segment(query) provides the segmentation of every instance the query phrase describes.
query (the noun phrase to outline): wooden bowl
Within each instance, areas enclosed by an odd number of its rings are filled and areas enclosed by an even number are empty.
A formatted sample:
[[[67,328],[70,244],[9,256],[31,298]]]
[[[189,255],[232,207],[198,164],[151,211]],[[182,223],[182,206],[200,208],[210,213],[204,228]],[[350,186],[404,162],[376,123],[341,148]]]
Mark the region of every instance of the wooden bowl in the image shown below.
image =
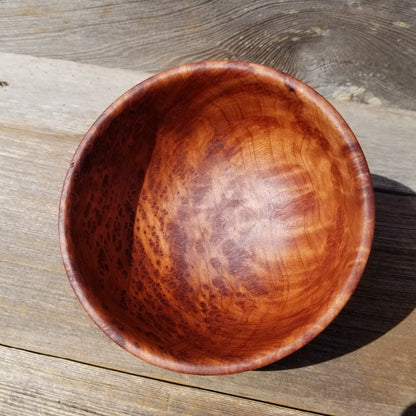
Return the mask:
[[[374,197],[368,167],[357,140],[343,119],[325,99],[305,84],[279,71],[255,64],[231,61],[215,61],[185,65],[154,76],[126,92],[102,114],[85,136],[74,156],[63,187],[59,220],[61,252],[70,282],[83,307],[95,322],[111,339],[141,359],[170,370],[194,374],[228,374],[261,367],[284,357],[306,344],[326,327],[345,305],[360,279],[368,257],[374,229]]]

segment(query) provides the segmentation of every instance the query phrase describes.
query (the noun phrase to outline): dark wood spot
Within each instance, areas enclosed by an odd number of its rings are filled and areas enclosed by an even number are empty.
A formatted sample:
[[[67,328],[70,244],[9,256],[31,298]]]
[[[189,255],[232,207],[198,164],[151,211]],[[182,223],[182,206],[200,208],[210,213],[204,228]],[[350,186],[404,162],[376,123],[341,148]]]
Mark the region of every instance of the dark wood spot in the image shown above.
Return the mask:
[[[216,269],[218,269],[221,265],[221,261],[217,258],[211,258],[209,261],[212,267]]]

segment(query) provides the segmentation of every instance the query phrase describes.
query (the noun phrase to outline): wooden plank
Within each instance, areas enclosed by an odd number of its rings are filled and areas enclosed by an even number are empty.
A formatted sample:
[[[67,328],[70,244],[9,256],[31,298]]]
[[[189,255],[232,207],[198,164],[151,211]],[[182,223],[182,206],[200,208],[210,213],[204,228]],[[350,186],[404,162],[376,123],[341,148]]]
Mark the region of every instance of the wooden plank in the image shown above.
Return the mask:
[[[57,132],[83,135],[104,109],[123,93],[138,83],[149,77],[148,73],[114,69],[108,69],[92,65],[84,65],[72,62],[48,59],[41,59],[30,56],[0,53],[0,79],[8,84],[0,88],[0,125],[20,128],[28,126],[32,129],[47,130]]]
[[[362,148],[367,160],[370,170],[373,175],[373,182],[376,189],[398,191],[410,193],[416,190],[416,172],[415,168],[416,152],[416,139],[415,135],[416,121],[416,112],[412,112],[393,109],[387,109],[365,105],[359,105],[341,101],[333,101],[331,102],[347,122],[355,134]]]
[[[413,65],[416,60],[416,8],[413,0],[400,1],[380,0],[376,2],[361,2],[353,1],[331,2],[320,0],[302,2],[285,0],[277,2],[271,0],[215,1],[195,0],[180,1],[162,0],[157,2],[145,1],[99,0],[62,2],[58,0],[14,0],[3,2],[0,12],[0,47],[2,51],[71,60],[107,66],[156,72],[179,64],[206,59],[237,59],[263,63],[290,73],[307,82],[328,97],[344,97],[358,102],[374,103],[416,110],[416,82]]]
[[[196,416],[253,414],[258,415],[312,415],[297,409],[291,409],[199,389],[186,387],[120,372],[96,367],[66,360],[0,346],[0,412],[7,416],[49,415],[53,416],[76,415],[84,416],[97,415],[115,416],[140,414],[141,415],[165,415],[169,416],[189,414]]]
[[[197,377],[169,372],[149,365],[131,356],[104,336],[88,318],[75,298],[65,276],[59,255],[56,220],[60,189],[71,154],[80,137],[68,133],[33,131],[2,127],[0,131],[0,287],[0,344],[26,349],[160,379],[277,404],[331,414],[355,415],[359,413],[369,415],[385,415],[398,414],[411,404],[416,394],[415,372],[416,340],[416,313],[414,309],[416,296],[416,197],[393,195],[377,192],[377,221],[373,252],[365,274],[352,300],[331,326],[320,336],[301,351],[265,370],[220,377]]]
[[[96,66],[63,61],[0,53],[0,77],[8,82],[8,86],[0,87],[0,125],[21,129],[48,131],[61,134],[68,133],[72,136],[78,135],[78,141],[103,110],[116,98],[135,84],[150,76],[148,73],[102,68]],[[332,102],[351,126],[358,138],[368,160],[371,172],[375,175],[375,185],[381,189],[406,191],[406,187],[416,190],[416,172],[415,168],[416,142],[414,134],[416,127],[416,112],[383,108],[340,101]],[[73,152],[77,144],[74,139]]]

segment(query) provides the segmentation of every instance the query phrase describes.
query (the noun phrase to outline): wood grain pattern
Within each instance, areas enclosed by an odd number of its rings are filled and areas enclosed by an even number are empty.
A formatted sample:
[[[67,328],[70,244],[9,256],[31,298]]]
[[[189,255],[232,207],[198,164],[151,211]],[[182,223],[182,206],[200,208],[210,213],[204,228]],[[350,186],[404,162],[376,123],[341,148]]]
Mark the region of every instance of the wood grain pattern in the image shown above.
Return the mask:
[[[15,0],[3,2],[0,17],[1,51],[78,61],[106,66],[155,72],[188,62],[212,59],[234,59],[251,61],[271,66],[296,76],[328,97],[344,97],[353,101],[380,104],[416,110],[416,82],[412,65],[416,59],[416,8],[413,0],[394,2],[387,0],[330,2],[323,0],[303,2],[288,0],[276,2],[271,0],[243,1],[225,1],[188,0],[184,2],[165,0],[156,3],[147,1],[95,0],[86,3],[80,0],[65,3],[55,0]]]
[[[400,415],[415,402],[416,388],[414,381],[416,348],[416,315],[414,311],[416,256],[415,197],[376,192],[377,221],[374,244],[375,252],[370,258],[366,272],[352,298],[337,320],[305,348],[281,361],[279,370],[269,369],[228,376],[203,378],[172,373],[143,363],[112,343],[88,318],[74,296],[63,271],[58,246],[56,215],[61,187],[67,167],[84,131],[107,105],[134,82],[134,73],[90,66],[5,54],[14,57],[15,61],[1,59],[1,68],[8,70],[10,85],[0,90],[0,142],[0,343],[146,376],[286,405],[332,414]],[[415,146],[414,135],[415,113],[339,102],[337,106],[356,131],[374,172],[384,176],[376,179],[383,182],[381,189],[392,191],[406,188],[388,179],[395,179],[416,190],[414,163]],[[51,84],[59,86],[53,95],[46,87]],[[77,92],[77,82],[82,80],[83,94]],[[119,87],[130,76],[128,85]],[[24,96],[26,86],[31,93]],[[80,340],[88,340],[81,348]]]
[[[125,415],[164,415],[168,416],[188,414],[194,416],[212,416],[220,414],[239,416],[243,414],[270,415],[311,415],[311,413],[277,406],[203,390],[191,388],[91,366],[5,347],[0,347],[0,410],[4,415],[13,416],[44,415],[77,415],[81,416],[96,415],[116,416]]]
[[[60,134],[78,135],[78,142],[104,109],[123,93],[138,83],[148,78],[151,74],[140,72],[106,68],[72,62],[39,58],[28,56],[0,53],[1,71],[2,77],[9,85],[0,89],[0,124],[11,128],[48,131]],[[415,112],[393,109],[386,109],[342,101],[331,101],[335,107],[346,120],[356,135],[365,153],[371,173],[387,177],[393,181],[383,181],[376,177],[376,186],[380,189],[399,191],[405,186],[416,190],[416,171],[414,167],[414,154],[416,154],[416,143],[413,136],[416,126]],[[57,88],[49,88],[55,84]],[[75,152],[75,144],[71,153]],[[389,156],[396,155],[396,159]]]
[[[125,349],[142,359],[171,370],[195,374],[228,374],[260,367],[284,357],[306,344],[327,326],[347,302],[360,278],[370,251],[374,225],[374,196],[367,164],[355,137],[339,114],[316,92],[288,75],[263,66],[234,61],[216,61],[182,66],[153,77],[124,94],[103,113],[84,138],[73,159],[63,187],[59,220],[60,241],[65,267],[74,290],[89,315],[106,334]]]
[[[290,357],[293,361],[280,361],[282,368],[278,371],[270,369],[220,377],[192,377],[159,369],[133,357],[108,339],[90,320],[73,294],[64,272],[59,252],[56,222],[56,215],[62,182],[72,154],[79,141],[79,137],[44,132],[1,128],[2,152],[0,156],[0,217],[2,221],[0,229],[0,343],[146,376],[252,398],[272,403],[288,405],[330,414],[356,415],[358,411],[373,416],[399,414],[413,402],[415,396],[414,371],[416,314],[414,310],[416,257],[416,225],[415,221],[416,201],[414,197],[377,193],[377,220],[374,245],[377,251],[353,297],[337,320],[313,342]]]

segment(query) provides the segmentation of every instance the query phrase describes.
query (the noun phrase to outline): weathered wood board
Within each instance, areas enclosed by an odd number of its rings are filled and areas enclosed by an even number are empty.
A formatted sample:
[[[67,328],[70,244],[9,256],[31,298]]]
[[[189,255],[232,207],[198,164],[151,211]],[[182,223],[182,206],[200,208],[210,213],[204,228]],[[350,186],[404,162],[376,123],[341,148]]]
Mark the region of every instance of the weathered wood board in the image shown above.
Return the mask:
[[[308,83],[327,97],[342,97],[354,101],[416,110],[416,79],[413,74],[416,60],[416,4],[414,0],[342,1],[317,0],[300,2],[291,0],[223,1],[190,0],[184,1],[161,0],[156,2],[148,1],[97,0],[64,2],[56,0],[9,0],[2,3],[0,14],[0,51],[27,54],[116,67],[154,72],[188,62],[210,59],[236,59],[262,63],[285,71]]]
[[[181,386],[175,384],[142,377],[122,372],[110,370],[66,360],[0,346],[0,410],[4,415],[13,416],[44,415],[78,415],[82,416],[97,415],[115,416],[126,415],[164,415],[168,416],[189,414],[195,416],[214,416],[220,414],[235,416],[248,414],[282,416],[296,415],[305,416],[312,414],[298,409],[291,409],[260,402],[199,389]]]

